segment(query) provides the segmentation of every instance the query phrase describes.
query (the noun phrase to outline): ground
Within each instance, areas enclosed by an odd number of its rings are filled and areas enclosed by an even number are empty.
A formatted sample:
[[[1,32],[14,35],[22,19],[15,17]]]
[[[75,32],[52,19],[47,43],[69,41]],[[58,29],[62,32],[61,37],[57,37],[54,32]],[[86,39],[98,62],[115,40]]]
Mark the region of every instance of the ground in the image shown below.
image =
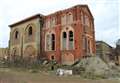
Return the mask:
[[[4,68],[0,68],[0,83],[120,83],[120,80],[111,79],[107,80],[109,79],[97,80],[84,79],[79,76],[64,76],[62,77],[54,75],[56,74],[45,72],[31,73],[31,72],[27,70],[28,71],[24,70],[24,72],[22,69],[22,71],[18,69],[17,70],[13,69]]]

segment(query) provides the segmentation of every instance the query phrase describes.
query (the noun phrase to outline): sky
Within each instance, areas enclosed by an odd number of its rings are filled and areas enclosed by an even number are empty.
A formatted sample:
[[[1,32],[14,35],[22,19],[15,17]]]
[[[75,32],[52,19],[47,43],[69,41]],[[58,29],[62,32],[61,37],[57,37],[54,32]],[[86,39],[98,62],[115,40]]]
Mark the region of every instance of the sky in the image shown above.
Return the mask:
[[[86,4],[88,5],[90,9],[92,14],[93,14],[95,27],[95,34],[96,40],[101,40],[106,42],[112,46],[116,47],[115,46],[116,42],[120,37],[120,24],[119,26],[120,20],[120,0],[0,0],[0,47],[7,47],[8,45],[10,30],[11,29],[7,26],[21,20],[28,17],[39,13],[45,15],[49,15],[47,14],[53,13],[57,11],[65,9],[79,4]]]

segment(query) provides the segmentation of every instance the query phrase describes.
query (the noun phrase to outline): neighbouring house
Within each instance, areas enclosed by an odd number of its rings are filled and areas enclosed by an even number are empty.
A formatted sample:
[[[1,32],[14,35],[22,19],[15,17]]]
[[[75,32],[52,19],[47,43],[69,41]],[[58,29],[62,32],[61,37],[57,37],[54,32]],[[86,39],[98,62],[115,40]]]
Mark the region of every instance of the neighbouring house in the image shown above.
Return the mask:
[[[120,65],[120,39],[119,39],[116,44],[116,47],[114,51],[115,59],[115,61],[116,65]]]
[[[107,62],[114,61],[114,55],[113,54],[114,48],[105,42],[103,41],[96,41],[96,55],[98,56],[102,59]]]
[[[54,13],[47,15],[38,14],[25,19],[10,25],[9,26],[11,30],[10,33],[10,57],[13,58],[17,56],[23,57],[24,58],[28,58],[29,56],[29,59],[34,60],[42,58],[45,58],[49,60],[56,60],[58,63],[63,64],[68,64],[66,65],[72,64],[79,59],[83,57],[85,57],[91,54],[95,54],[96,53],[95,36],[94,23],[94,19],[91,12],[87,5],[77,5],[70,8],[63,10],[58,11]]]

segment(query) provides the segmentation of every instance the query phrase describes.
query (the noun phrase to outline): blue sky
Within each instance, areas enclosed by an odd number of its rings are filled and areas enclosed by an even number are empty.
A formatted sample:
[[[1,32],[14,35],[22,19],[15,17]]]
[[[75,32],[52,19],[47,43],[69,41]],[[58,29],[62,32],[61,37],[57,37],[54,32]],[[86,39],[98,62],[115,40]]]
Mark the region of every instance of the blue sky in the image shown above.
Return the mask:
[[[0,47],[6,47],[8,46],[8,42],[9,38],[10,28],[7,26],[13,23],[21,20],[25,18],[33,15],[39,13],[46,15],[52,13],[56,11],[65,9],[78,4],[87,4],[89,7],[93,15],[95,20],[94,19],[95,26],[96,40],[102,40],[113,46],[115,46],[115,44],[118,38],[120,38],[120,24],[119,26],[120,20],[120,1],[118,0],[1,0],[0,3]]]

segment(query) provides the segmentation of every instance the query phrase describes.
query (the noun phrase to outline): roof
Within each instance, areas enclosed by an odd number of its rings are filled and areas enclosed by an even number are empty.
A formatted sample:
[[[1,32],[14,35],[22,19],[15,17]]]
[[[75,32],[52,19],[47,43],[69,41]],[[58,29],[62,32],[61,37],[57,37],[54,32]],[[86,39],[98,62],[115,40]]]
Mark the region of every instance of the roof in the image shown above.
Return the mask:
[[[8,26],[12,28],[13,27],[23,23],[30,20],[37,18],[44,17],[44,15],[40,14],[36,14],[36,15],[31,16],[27,18],[17,22],[10,25]],[[88,11],[92,17],[93,19],[92,13],[91,13],[89,8],[88,5],[75,5],[75,6],[62,10],[60,10],[51,14],[45,16],[47,16],[48,16],[56,13],[65,11],[69,9],[71,9],[77,7],[86,7]]]
[[[38,14],[31,16],[27,18],[17,22],[10,25],[8,26],[11,27],[11,28],[15,26],[16,26],[25,22],[33,19],[42,17],[44,15]]]
[[[63,12],[69,9],[75,8],[76,7],[81,7],[79,8],[86,7],[88,11],[92,17],[94,19],[92,14],[88,6],[89,5],[76,5],[74,6],[73,6],[69,8],[57,11],[53,13],[52,13],[45,16],[49,16],[57,13]]]
[[[120,39],[118,39],[116,43],[116,45],[120,46]]]
[[[110,48],[114,48],[113,47],[106,43],[107,42],[101,41],[96,41],[96,44],[104,44],[110,47]]]

